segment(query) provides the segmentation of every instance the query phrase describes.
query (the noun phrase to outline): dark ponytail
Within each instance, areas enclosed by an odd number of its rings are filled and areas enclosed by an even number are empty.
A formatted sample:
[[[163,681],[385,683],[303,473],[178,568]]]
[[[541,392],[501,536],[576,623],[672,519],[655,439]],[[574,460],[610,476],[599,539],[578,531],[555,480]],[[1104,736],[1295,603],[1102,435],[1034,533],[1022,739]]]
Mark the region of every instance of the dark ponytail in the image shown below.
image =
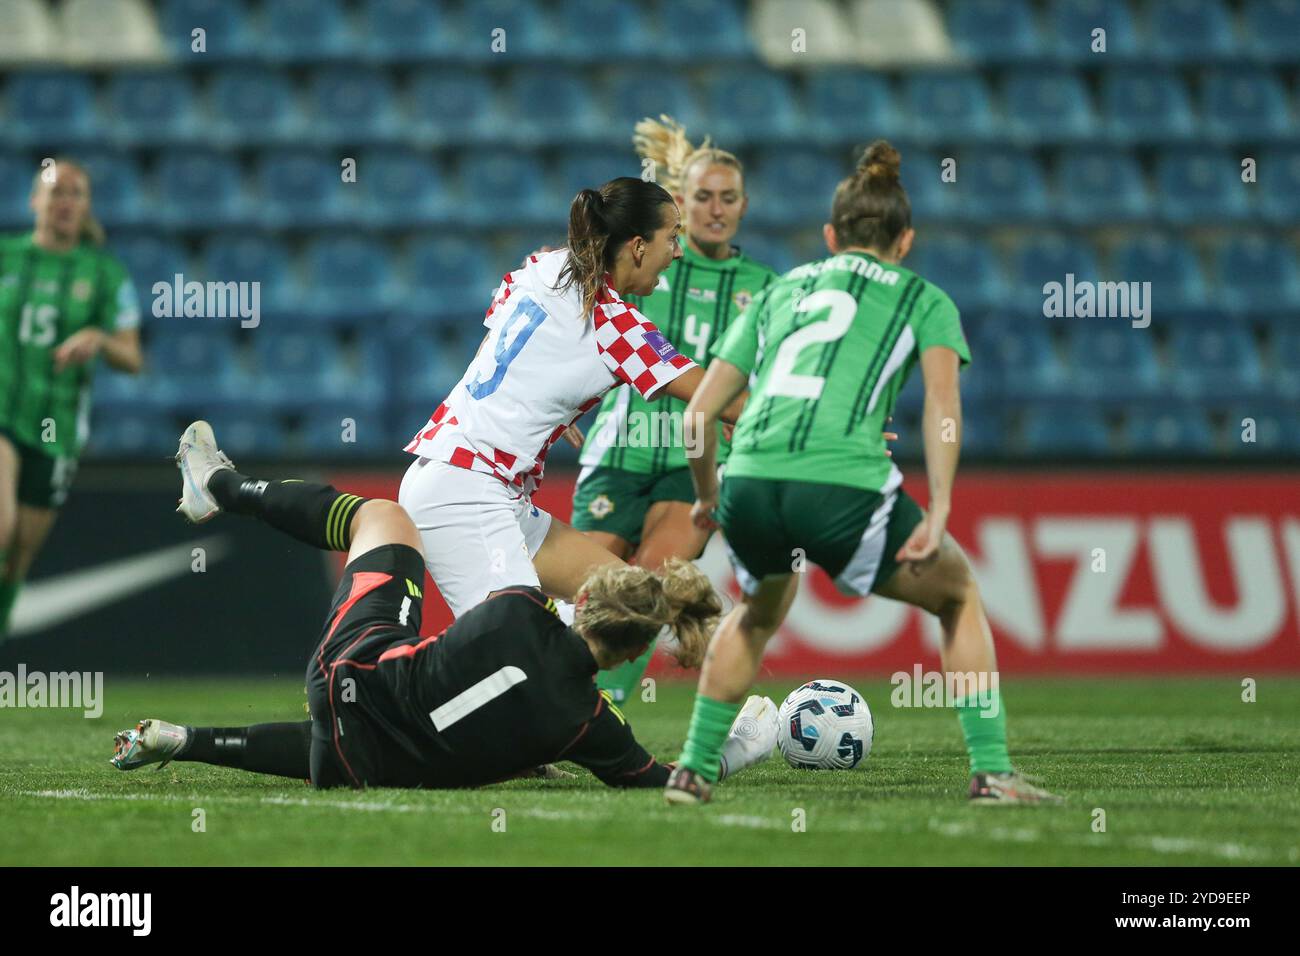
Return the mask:
[[[838,184],[832,204],[832,226],[840,247],[856,247],[886,250],[911,223],[910,203],[900,180],[901,157],[897,150],[885,140],[877,140],[866,148],[853,173]]]
[[[619,177],[604,184],[598,189],[581,189],[570,205],[567,245],[570,257],[558,276],[557,291],[563,292],[575,286],[582,292],[584,316],[592,311],[602,286],[605,273],[612,269],[619,250],[626,241],[637,236],[649,238],[663,223],[662,204],[675,204],[670,194],[660,185],[633,177]]]

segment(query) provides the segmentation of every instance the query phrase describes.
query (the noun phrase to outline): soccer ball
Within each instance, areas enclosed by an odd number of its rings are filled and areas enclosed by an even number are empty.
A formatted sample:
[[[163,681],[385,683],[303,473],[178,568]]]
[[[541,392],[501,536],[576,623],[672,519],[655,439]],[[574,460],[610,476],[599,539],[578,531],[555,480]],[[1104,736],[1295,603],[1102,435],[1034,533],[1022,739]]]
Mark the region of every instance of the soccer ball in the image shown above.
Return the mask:
[[[868,705],[861,695],[843,682],[819,678],[796,689],[785,699],[779,710],[780,726],[777,746],[791,767],[810,769],[850,769],[861,766],[870,753],[874,737],[874,725]]]

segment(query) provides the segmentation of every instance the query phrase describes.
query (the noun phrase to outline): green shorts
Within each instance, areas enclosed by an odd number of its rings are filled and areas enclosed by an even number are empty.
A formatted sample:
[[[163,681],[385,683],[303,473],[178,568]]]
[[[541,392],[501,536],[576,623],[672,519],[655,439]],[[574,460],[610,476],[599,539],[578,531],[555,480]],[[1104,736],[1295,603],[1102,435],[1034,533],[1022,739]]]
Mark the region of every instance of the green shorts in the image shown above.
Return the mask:
[[[21,504],[44,509],[58,509],[64,504],[76,473],[77,458],[69,456],[51,456],[38,449],[17,440],[9,430],[0,427],[0,435],[9,440],[18,455],[17,501]]]
[[[685,467],[655,474],[648,474],[601,466],[583,468],[575,488],[571,524],[578,531],[600,531],[614,534],[636,546],[641,540],[645,517],[651,505],[661,501],[676,501],[693,504],[696,499],[690,469]]]
[[[896,553],[923,518],[922,510],[901,487],[886,494],[832,484],[742,477],[724,477],[717,515],[738,580],[746,594],[753,594],[764,577],[804,570],[810,561],[826,571],[842,594],[864,596],[888,580],[897,568]]]

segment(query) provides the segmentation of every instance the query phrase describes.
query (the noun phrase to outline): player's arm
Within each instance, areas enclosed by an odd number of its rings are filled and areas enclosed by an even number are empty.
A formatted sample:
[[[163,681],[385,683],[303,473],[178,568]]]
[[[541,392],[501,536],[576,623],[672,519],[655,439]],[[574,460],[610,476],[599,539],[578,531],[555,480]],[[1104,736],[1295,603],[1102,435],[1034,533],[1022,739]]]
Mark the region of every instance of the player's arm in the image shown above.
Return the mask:
[[[669,775],[669,768],[660,763],[637,742],[621,712],[603,695],[598,695],[596,711],[569,749],[560,755],[560,759],[570,760],[589,770],[605,784],[615,787],[664,787]]]
[[[665,390],[669,395],[689,403],[697,392],[706,375],[706,370],[697,365],[669,383]],[[715,421],[719,419],[729,425],[733,425],[738,421],[748,395],[742,380],[742,390],[727,403],[716,415]]]
[[[744,398],[747,382],[746,372],[726,360],[718,358],[711,363],[688,402],[683,421],[683,440],[686,447],[700,450],[697,455],[687,456],[698,500],[692,510],[692,520],[701,528],[717,527],[709,514],[717,504],[719,491],[717,473],[717,423],[723,412]]]
[[[925,518],[896,555],[900,561],[919,563],[927,561],[937,555],[951,510],[952,493],[960,452],[961,426],[961,406],[958,379],[961,360],[957,352],[945,346],[935,346],[922,351],[921,362],[925,391],[922,431],[930,498]]]
[[[68,366],[85,364],[101,353],[107,364],[117,370],[137,375],[144,365],[139,333],[139,309],[134,287],[128,277],[122,277],[113,295],[105,297],[104,306],[98,312],[92,324],[75,332],[57,346],[53,354],[54,369],[58,373]]]

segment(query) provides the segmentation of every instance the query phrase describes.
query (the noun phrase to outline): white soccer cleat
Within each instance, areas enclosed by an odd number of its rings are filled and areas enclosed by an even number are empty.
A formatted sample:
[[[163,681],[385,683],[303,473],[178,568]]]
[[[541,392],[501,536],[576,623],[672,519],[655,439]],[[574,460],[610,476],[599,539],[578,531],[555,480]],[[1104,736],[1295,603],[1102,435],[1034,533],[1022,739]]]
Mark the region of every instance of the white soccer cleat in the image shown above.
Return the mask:
[[[722,751],[720,781],[767,759],[776,747],[780,725],[778,708],[770,698],[751,694],[739,713],[724,744]]]
[[[115,735],[115,753],[109,762],[116,768],[124,771],[136,769],[145,765],[159,763],[159,769],[172,760],[177,751],[187,742],[188,734],[185,727],[156,719],[147,719],[140,722],[135,729],[123,731]]]
[[[206,522],[222,510],[207,488],[208,481],[214,472],[223,468],[234,469],[233,462],[217,448],[212,428],[206,421],[200,420],[192,423],[185,431],[181,437],[175,460],[182,475],[182,496],[176,510],[194,524]]]

